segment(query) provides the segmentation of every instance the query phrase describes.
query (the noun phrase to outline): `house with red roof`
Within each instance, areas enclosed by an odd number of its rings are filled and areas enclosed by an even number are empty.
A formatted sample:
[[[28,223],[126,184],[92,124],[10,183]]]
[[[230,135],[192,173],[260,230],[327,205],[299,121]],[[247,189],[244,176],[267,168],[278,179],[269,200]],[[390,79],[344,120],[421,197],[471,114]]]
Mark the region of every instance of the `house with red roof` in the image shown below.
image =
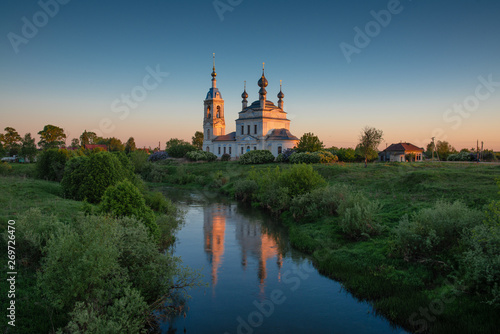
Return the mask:
[[[403,162],[408,161],[407,156],[411,156],[410,161],[423,161],[422,155],[424,150],[423,148],[420,148],[410,143],[402,143],[392,144],[385,149],[379,153],[379,161],[396,162]]]

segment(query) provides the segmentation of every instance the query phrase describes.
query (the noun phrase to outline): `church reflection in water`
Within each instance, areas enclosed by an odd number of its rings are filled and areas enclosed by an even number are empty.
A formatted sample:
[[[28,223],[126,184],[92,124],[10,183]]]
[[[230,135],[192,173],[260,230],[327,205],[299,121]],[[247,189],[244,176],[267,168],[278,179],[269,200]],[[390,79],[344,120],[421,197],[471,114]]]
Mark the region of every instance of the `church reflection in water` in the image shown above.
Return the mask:
[[[245,270],[248,264],[248,259],[252,258],[258,261],[258,269],[257,273],[260,286],[261,293],[264,293],[265,281],[268,274],[268,262],[274,261],[278,268],[278,280],[280,280],[280,271],[282,264],[282,253],[279,246],[279,234],[274,235],[265,228],[263,224],[247,219],[239,215],[237,220],[232,218],[237,208],[236,204],[228,205],[218,204],[204,207],[204,222],[203,226],[204,234],[204,248],[211,266],[211,279],[212,287],[217,286],[219,268],[224,260],[225,244],[224,246],[225,234],[229,232],[234,232],[241,251],[241,264]]]

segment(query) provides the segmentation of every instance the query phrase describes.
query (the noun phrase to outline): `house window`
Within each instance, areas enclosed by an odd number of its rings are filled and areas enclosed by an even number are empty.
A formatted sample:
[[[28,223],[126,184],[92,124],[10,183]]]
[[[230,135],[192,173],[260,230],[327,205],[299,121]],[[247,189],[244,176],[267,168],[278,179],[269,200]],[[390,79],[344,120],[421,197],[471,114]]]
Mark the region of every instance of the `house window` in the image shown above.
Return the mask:
[[[282,152],[282,146],[278,146],[278,154],[281,154]]]
[[[250,125],[247,125],[247,133],[249,136],[250,132]]]
[[[206,152],[210,152],[210,150],[208,146],[206,148]]]
[[[219,145],[218,149],[218,153],[220,156],[221,152],[221,148]]]
[[[231,156],[232,152],[232,148],[233,147],[229,146],[229,153]]]
[[[256,146],[255,145],[253,149],[256,150],[257,150]]]
[[[242,125],[241,128],[241,134],[244,135],[244,125]]]
[[[254,134],[257,134],[257,125],[254,125]]]
[[[244,154],[244,147],[241,147],[241,154]]]
[[[250,150],[250,146],[247,146],[247,147],[246,151],[249,152]]]
[[[223,150],[224,154],[226,154],[226,147],[224,147]]]

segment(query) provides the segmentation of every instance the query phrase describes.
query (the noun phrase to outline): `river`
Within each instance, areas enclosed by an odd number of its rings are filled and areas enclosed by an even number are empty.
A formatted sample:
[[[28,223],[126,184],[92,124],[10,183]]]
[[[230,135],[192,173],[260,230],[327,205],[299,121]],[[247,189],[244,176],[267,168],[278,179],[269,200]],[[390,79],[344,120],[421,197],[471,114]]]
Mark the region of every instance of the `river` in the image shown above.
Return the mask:
[[[341,284],[320,274],[306,255],[291,248],[284,229],[262,212],[223,198],[214,198],[205,194],[165,189],[165,193],[185,211],[185,225],[176,233],[177,240],[174,246],[174,254],[181,257],[184,264],[194,269],[200,270],[209,286],[189,290],[191,297],[187,302],[187,311],[185,315],[177,317],[161,325],[162,333],[218,333],[222,334],[285,333],[407,333],[400,328],[394,326],[386,319],[376,314],[369,303],[358,300],[345,290]]]

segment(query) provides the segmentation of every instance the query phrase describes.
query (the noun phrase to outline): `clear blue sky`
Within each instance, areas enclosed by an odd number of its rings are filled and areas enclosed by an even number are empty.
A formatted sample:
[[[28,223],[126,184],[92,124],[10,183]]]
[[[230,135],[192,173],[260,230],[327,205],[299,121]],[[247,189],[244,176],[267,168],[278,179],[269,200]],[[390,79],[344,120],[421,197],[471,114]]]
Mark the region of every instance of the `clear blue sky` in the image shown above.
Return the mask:
[[[484,141],[487,148],[500,149],[500,2],[492,0],[459,1],[404,0],[398,1],[307,1],[219,0],[219,13],[212,1],[70,1],[55,8],[56,0],[42,0],[52,15],[45,14],[38,1],[5,0],[0,3],[0,127],[12,126],[22,134],[29,132],[36,134],[46,123],[64,127],[69,139],[79,136],[85,130],[102,130],[105,137],[117,137],[124,141],[133,135],[138,146],[163,146],[169,138],[176,137],[189,140],[196,130],[202,130],[203,100],[211,84],[212,53],[215,51],[218,86],[225,100],[226,132],[234,131],[234,122],[241,107],[241,95],[245,79],[250,102],[258,99],[257,81],[261,73],[262,62],[266,62],[266,75],[269,81],[268,98],[276,102],[280,78],[283,82],[285,109],[290,115],[292,133],[299,136],[306,132],[314,132],[329,146],[355,147],[361,128],[367,125],[383,129],[385,142],[379,148],[394,142],[407,141],[423,147],[433,137],[447,140],[457,149],[474,147],[477,139]],[[143,80],[148,74],[148,68],[162,72],[158,83],[153,79],[145,81],[149,88],[145,91]],[[138,99],[128,106],[120,101],[123,94],[130,95],[133,91]],[[382,24],[377,22],[372,13],[379,13]],[[370,40],[362,39],[356,31],[362,31]],[[345,49],[357,51],[345,57]],[[36,33],[28,28],[32,24],[37,29]]]

